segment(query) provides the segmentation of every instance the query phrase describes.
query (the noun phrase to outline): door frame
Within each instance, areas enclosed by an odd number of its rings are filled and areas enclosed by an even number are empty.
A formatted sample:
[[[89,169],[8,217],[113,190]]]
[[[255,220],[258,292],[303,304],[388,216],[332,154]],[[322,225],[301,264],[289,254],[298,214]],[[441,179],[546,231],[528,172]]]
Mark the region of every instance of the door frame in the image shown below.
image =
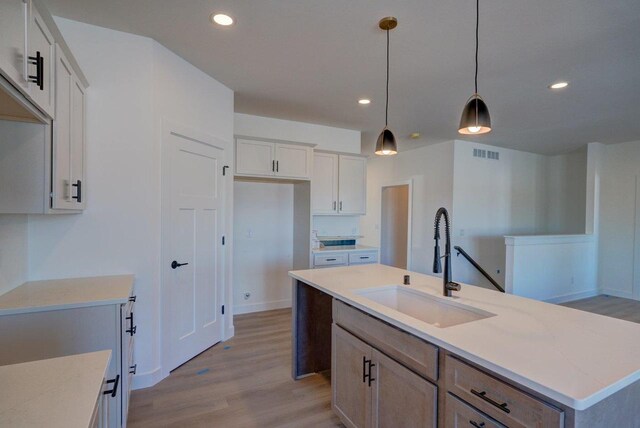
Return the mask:
[[[634,241],[632,275],[633,282],[632,287],[632,297],[637,300],[640,300],[640,175],[635,174],[635,202]]]
[[[168,281],[169,265],[164,261],[171,257],[167,239],[170,235],[171,201],[171,176],[172,166],[170,154],[170,135],[176,135],[224,150],[224,165],[228,164],[233,158],[229,151],[233,145],[221,139],[196,129],[184,126],[168,120],[161,120],[161,172],[160,207],[161,211],[160,258],[160,291],[159,295],[160,305],[159,333],[160,343],[160,377],[157,381],[168,377],[170,373],[167,363],[170,345],[169,330],[164,328],[169,318],[169,302],[165,297]],[[221,332],[221,342],[229,339],[233,334],[233,323],[232,308],[230,303],[231,287],[229,266],[231,262],[231,245],[225,244],[222,250],[222,261],[220,265],[223,269],[221,286],[222,302],[225,306],[225,313],[222,317]],[[225,212],[222,216],[222,227],[221,234],[225,236],[228,244],[232,240],[227,232],[230,218],[230,190],[229,183],[233,180],[225,180],[222,184],[225,193],[223,197]],[[232,168],[228,168],[227,173],[227,178],[233,178]]]
[[[380,258],[382,254],[382,215],[383,211],[382,194],[384,188],[401,186],[406,185],[408,186],[408,201],[407,236],[407,265],[406,270],[411,270],[412,264],[412,222],[413,200],[413,179],[409,179],[403,180],[385,183],[380,186],[380,227],[378,233],[378,239],[380,243]]]

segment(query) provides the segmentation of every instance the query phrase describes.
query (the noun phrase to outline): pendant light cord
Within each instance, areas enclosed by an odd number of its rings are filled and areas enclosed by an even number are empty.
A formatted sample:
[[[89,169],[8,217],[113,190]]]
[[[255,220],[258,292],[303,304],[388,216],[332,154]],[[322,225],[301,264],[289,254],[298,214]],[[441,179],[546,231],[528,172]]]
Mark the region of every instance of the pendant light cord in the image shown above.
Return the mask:
[[[477,4],[476,9],[476,31],[475,38],[476,36],[475,57],[475,92],[477,95],[478,91],[478,56],[479,34],[479,0],[476,0]]]
[[[385,118],[385,129],[388,125],[388,117],[389,95],[389,29],[388,27],[386,31],[387,35],[387,41],[386,64],[386,97]]]

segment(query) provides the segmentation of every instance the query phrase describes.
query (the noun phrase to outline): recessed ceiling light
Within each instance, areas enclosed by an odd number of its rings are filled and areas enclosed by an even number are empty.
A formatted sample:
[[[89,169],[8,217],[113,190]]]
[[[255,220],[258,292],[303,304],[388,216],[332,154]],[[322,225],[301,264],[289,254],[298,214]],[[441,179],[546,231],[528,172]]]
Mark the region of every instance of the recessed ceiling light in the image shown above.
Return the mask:
[[[568,82],[563,81],[561,82],[557,82],[549,86],[550,89],[556,89],[554,90],[566,88],[568,86]]]
[[[413,132],[415,133],[411,133],[410,136],[411,139],[416,139],[420,138],[421,134],[418,132]]]
[[[229,15],[218,13],[215,13],[211,14],[210,18],[212,22],[222,26],[229,26],[233,24],[234,22],[233,17],[232,19]]]
[[[362,105],[367,105],[371,103],[371,100],[369,99],[361,99],[357,102]]]

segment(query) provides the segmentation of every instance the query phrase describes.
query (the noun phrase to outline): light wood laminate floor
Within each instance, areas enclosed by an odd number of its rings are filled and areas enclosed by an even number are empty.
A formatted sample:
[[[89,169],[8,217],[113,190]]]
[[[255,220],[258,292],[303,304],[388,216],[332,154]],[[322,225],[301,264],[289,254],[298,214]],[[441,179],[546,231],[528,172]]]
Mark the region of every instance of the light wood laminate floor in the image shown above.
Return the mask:
[[[625,320],[637,323],[640,323],[640,301],[603,295],[566,303],[562,305],[569,307]]]
[[[291,379],[291,309],[285,309],[238,316],[234,317],[235,337],[228,341],[214,346],[177,369],[168,377],[153,387],[132,392],[128,423],[128,427],[216,427],[231,428],[254,427],[343,427],[331,409],[331,391],[329,379],[322,375],[314,375],[295,382]]]
[[[130,427],[223,427],[227,428],[258,427],[342,427],[330,406],[331,392],[329,379],[321,375],[314,375],[295,382],[291,379],[290,370],[291,346],[291,309],[285,309],[238,316],[235,317],[235,337],[229,341],[216,345],[177,369],[168,378],[151,388],[132,392],[128,423]],[[640,302],[608,296],[598,296],[592,298],[566,303],[566,306],[640,323]]]

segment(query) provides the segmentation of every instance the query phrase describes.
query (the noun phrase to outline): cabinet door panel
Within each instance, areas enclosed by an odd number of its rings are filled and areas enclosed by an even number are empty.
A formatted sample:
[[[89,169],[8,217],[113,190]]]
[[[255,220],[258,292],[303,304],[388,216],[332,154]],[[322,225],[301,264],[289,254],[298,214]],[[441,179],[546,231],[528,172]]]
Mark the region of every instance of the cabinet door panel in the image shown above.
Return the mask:
[[[341,214],[356,215],[366,214],[366,158],[353,156],[341,155],[339,157],[339,209]]]
[[[273,176],[275,173],[274,163],[275,147],[274,143],[260,141],[237,139],[236,144],[236,173],[243,175]]]
[[[332,408],[346,426],[351,428],[370,427],[371,403],[371,389],[363,378],[365,367],[363,359],[371,360],[372,348],[333,323],[332,328],[332,359],[331,372],[332,386]]]
[[[34,82],[29,82],[29,90],[31,97],[37,106],[54,119],[55,105],[55,40],[35,7],[32,7],[28,38],[29,54],[30,58],[36,58],[38,52],[42,59],[42,89]],[[28,74],[35,77],[38,73],[38,66],[29,62],[28,67]]]
[[[53,162],[52,169],[52,209],[72,209],[77,208],[75,201],[72,197],[72,189],[71,185],[72,175],[71,155],[72,149],[72,91],[74,83],[74,77],[71,65],[61,51],[57,48],[56,57],[56,119],[53,125],[53,145],[52,158]]]
[[[85,159],[84,161],[85,151],[85,89],[79,79],[74,75],[73,77],[71,91],[71,133],[70,150],[71,172],[72,192],[77,198],[73,200],[75,204],[75,208],[84,209],[86,204]]]
[[[26,91],[28,85],[25,79],[25,50],[27,26],[28,4],[22,0],[7,0],[0,3],[0,71],[5,76],[15,85]]]
[[[304,179],[309,179],[311,175],[312,151],[311,147],[286,144],[275,144],[276,176],[280,177]]]
[[[312,188],[312,210],[313,214],[337,214],[338,208],[338,181],[339,177],[338,164],[338,155],[323,153],[314,153],[313,171]]]
[[[375,365],[372,376],[376,380],[372,381],[372,426],[381,428],[392,427],[416,428],[437,427],[437,387],[384,355],[373,348],[373,361]]]

